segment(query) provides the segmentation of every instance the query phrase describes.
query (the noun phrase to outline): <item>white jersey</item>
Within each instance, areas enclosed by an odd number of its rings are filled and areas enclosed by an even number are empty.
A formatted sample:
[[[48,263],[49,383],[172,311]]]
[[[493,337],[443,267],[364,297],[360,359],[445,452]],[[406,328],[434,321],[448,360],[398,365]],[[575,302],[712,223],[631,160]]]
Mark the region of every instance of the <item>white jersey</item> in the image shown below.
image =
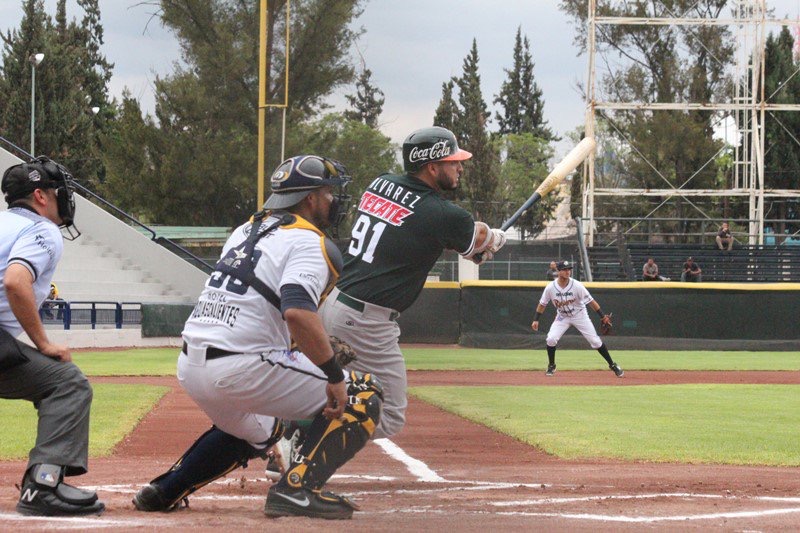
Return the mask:
[[[589,292],[582,283],[570,277],[567,285],[564,289],[559,285],[557,279],[548,284],[544,290],[539,302],[542,306],[547,306],[550,301],[552,301],[557,310],[558,316],[564,318],[570,318],[579,316],[581,314],[586,314],[586,307],[593,299]]]
[[[63,238],[57,225],[48,219],[25,208],[12,208],[0,213],[0,280],[4,277],[7,267],[12,264],[21,264],[29,270],[33,278],[33,289],[38,308],[44,302],[50,291],[50,284],[63,251]],[[0,327],[15,337],[19,335],[23,330],[10,308],[3,284],[0,282]]]
[[[211,347],[239,353],[251,354],[289,350],[291,342],[290,333],[280,311],[252,287],[245,288],[241,283],[220,272],[214,272],[210,277],[182,333],[184,340],[192,347]],[[279,296],[283,285],[293,284],[302,286],[317,305],[330,280],[331,273],[329,269],[323,234],[300,217],[295,222],[278,228],[258,241],[253,254],[256,262],[254,274]],[[243,256],[243,249],[252,225],[248,222],[235,230],[224,245],[221,256],[234,262]],[[262,230],[276,222],[278,218],[270,217],[261,224]]]

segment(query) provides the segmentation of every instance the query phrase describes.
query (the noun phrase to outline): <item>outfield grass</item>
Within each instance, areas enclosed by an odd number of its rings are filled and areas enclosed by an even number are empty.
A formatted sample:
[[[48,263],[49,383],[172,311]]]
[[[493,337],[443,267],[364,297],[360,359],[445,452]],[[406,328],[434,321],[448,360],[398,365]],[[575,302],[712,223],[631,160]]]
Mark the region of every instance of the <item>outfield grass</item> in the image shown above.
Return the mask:
[[[120,442],[170,388],[146,385],[110,384],[93,384],[94,397],[92,405],[89,444],[89,452],[91,457],[108,456],[116,444]],[[36,436],[37,414],[31,402],[19,400],[0,402],[0,427],[6,428],[0,433],[0,460],[25,459],[29,451],[34,445]]]
[[[657,351],[612,351],[612,355],[626,371],[631,370],[767,370],[793,371],[800,370],[800,352]],[[542,370],[546,368],[547,357],[544,350],[498,350],[455,348],[429,348],[407,347],[402,349],[409,370]],[[86,375],[97,376],[151,375],[156,376],[175,375],[178,348],[147,348],[108,352],[85,352],[73,354],[74,360]],[[559,350],[557,356],[558,370],[592,370],[607,369],[607,365],[595,350]]]
[[[73,352],[73,360],[87,376],[174,376],[176,372],[177,358],[180,352],[180,348],[140,348],[117,351]]]
[[[787,385],[716,385],[705,384],[615,387],[420,387],[411,389],[412,395],[462,417],[484,425],[564,459],[597,458],[666,462],[790,466],[800,466],[800,387]]]

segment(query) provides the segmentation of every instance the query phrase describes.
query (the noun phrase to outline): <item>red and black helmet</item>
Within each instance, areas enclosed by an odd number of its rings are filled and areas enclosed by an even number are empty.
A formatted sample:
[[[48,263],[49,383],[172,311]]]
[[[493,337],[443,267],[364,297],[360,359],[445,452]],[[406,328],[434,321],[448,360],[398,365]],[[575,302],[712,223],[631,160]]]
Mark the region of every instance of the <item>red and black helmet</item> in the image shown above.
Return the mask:
[[[456,138],[452,131],[442,127],[434,126],[416,130],[406,137],[403,143],[403,160],[405,172],[415,172],[421,169],[427,163],[438,161],[463,161],[471,158],[473,154],[459,148]]]

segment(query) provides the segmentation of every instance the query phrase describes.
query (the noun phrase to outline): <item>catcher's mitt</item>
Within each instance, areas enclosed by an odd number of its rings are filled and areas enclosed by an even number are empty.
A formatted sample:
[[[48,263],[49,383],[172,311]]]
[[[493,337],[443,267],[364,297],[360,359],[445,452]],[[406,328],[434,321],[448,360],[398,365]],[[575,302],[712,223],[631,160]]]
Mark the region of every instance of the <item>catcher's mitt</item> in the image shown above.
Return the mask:
[[[348,343],[334,336],[330,336],[330,342],[334,353],[334,357],[340,367],[344,368],[357,359],[356,353]]]
[[[612,334],[613,330],[613,326],[611,318],[613,313],[608,314],[603,316],[601,320],[600,327],[600,331],[601,335],[608,335]]]

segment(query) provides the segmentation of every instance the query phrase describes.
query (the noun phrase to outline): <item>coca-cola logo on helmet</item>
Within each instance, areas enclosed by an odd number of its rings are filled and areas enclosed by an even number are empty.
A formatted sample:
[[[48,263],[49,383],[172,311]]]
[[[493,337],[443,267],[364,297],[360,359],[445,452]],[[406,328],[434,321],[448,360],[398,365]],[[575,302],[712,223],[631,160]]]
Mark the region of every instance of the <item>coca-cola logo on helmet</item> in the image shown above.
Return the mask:
[[[413,163],[423,161],[435,161],[447,157],[451,154],[452,148],[448,142],[444,140],[441,140],[426,148],[416,146],[411,149],[408,156],[409,161]]]

